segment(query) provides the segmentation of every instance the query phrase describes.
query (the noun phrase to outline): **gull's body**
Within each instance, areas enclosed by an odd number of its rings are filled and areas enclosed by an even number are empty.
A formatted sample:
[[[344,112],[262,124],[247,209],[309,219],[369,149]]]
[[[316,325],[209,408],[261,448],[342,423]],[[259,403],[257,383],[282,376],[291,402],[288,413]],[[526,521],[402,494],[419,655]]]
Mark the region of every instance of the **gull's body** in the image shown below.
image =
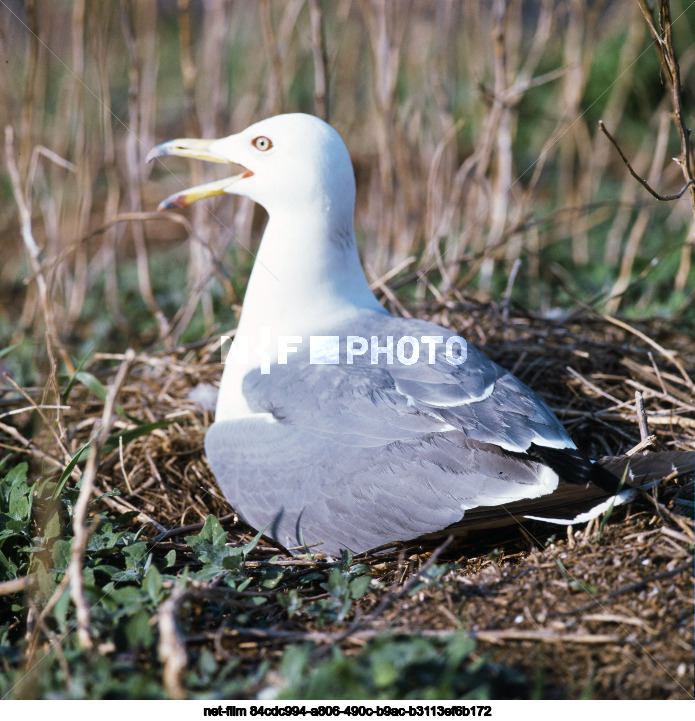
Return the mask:
[[[312,116],[293,114],[270,118],[220,141],[179,140],[157,146],[150,157],[172,154],[243,165],[244,173],[172,196],[162,207],[182,206],[206,196],[228,193],[248,196],[265,207],[270,217],[251,274],[235,339],[221,379],[215,420],[206,437],[206,452],[221,489],[241,518],[287,547],[321,544],[317,549],[335,555],[344,547],[354,552],[443,530],[491,507],[498,521],[526,504],[535,517],[544,512],[565,523],[599,514],[617,489],[619,479],[585,460],[555,416],[535,393],[468,343],[462,346],[463,362],[453,364],[444,351],[452,332],[428,322],[394,317],[383,308],[371,292],[359,260],[353,230],[355,183],[349,154],[339,135],[327,124]],[[428,344],[415,363],[388,362],[387,354],[350,355],[349,337],[376,340],[380,349],[405,336],[442,339]],[[310,336],[339,337],[339,363],[310,363]],[[615,501],[626,500],[631,491],[621,491]]]

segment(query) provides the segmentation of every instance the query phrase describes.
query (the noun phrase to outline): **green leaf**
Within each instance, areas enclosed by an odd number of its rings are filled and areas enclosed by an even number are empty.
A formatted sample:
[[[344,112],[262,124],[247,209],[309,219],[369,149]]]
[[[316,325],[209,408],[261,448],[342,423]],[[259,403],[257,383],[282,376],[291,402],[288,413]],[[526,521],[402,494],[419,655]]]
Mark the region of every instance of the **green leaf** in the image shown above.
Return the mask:
[[[106,522],[100,526],[97,530],[90,535],[87,545],[87,550],[93,553],[112,549],[116,547],[121,540],[126,536],[128,532],[124,530],[114,532],[112,523]]]
[[[150,625],[150,618],[147,612],[143,610],[138,610],[127,623],[125,629],[126,639],[131,647],[142,647],[147,648],[152,645],[153,637],[152,629]]]
[[[214,515],[209,514],[199,534],[199,538],[209,541],[214,546],[224,546],[226,542],[226,534],[218,520]]]
[[[72,472],[87,450],[91,445],[92,441],[90,440],[77,450],[61,474],[55,488],[53,498],[57,499],[61,497],[65,485]]]
[[[260,581],[260,588],[264,590],[272,590],[281,582],[285,574],[285,570],[279,566],[270,566],[270,567],[259,569]]]
[[[143,585],[151,601],[156,604],[160,603],[162,591],[162,577],[155,565],[151,565],[145,575]]]
[[[236,590],[240,592],[244,591],[250,584],[252,579],[250,578],[246,578],[237,585],[239,586],[235,586]]]
[[[223,559],[231,554],[231,550],[226,547],[226,533],[215,516],[209,514],[200,532],[197,536],[186,536],[185,540],[188,544],[198,560],[205,564],[213,564],[222,569]]]
[[[27,482],[27,473],[28,465],[25,461],[13,467],[0,481],[0,498],[6,502],[0,506],[0,510],[7,512],[16,520],[27,518],[21,507],[22,504],[21,497],[29,494],[29,488]]]
[[[376,653],[372,654],[370,666],[373,677],[374,685],[378,688],[383,688],[389,686],[397,681],[401,670],[399,662],[399,658],[403,650],[396,646],[392,646],[384,648],[381,653]]]
[[[223,571],[221,565],[207,563],[200,569],[191,573],[190,577],[200,581],[209,581],[219,576]],[[233,580],[228,585],[233,588],[236,587],[235,582],[231,575],[227,577]]]
[[[105,402],[108,394],[108,389],[94,376],[89,372],[77,370],[73,377],[80,382],[96,395],[102,402]],[[114,410],[121,416],[135,423],[140,423],[139,419],[130,416],[118,403],[114,403]],[[72,386],[69,381],[68,386],[62,395],[66,398]]]
[[[125,547],[122,552],[126,559],[126,568],[129,569],[140,568],[142,564],[141,563],[147,552],[148,547],[146,542],[140,541]]]
[[[7,556],[0,550],[0,568],[2,571],[0,574],[0,580],[10,580],[18,577],[19,573],[19,567],[15,561]]]
[[[209,678],[217,671],[218,665],[213,654],[205,649],[200,655],[199,664],[199,668],[202,674]]]
[[[350,596],[354,599],[358,599],[365,595],[370,586],[371,580],[371,576],[361,576],[350,581],[349,586]]]
[[[260,530],[259,530],[252,540],[243,547],[243,554],[245,558],[256,546],[269,524],[267,524]]]
[[[57,512],[52,513],[46,523],[44,530],[44,538],[48,541],[53,539],[59,537],[62,529],[62,525],[60,519],[60,513],[56,511]]]
[[[352,552],[348,549],[341,549],[341,568],[343,572],[349,572],[351,568],[353,559]]]
[[[77,380],[78,373],[82,368],[88,359],[91,354],[88,353],[82,360],[79,364],[76,370],[69,379],[67,384],[61,395],[61,402],[63,405],[67,405],[70,394],[74,385]]]
[[[300,610],[303,602],[296,589],[292,588],[286,593],[279,594],[277,598],[280,605],[286,609],[287,613],[290,618]]]
[[[26,482],[28,466],[27,462],[21,462],[6,474],[0,483],[9,487],[12,487],[17,482]]]
[[[243,566],[243,557],[240,549],[236,548],[227,548],[230,554],[222,558],[222,567],[226,570],[237,570]]]
[[[53,615],[57,622],[60,632],[65,633],[67,626],[67,614],[71,604],[70,588],[66,588],[56,603],[53,609]]]
[[[71,554],[72,539],[57,539],[53,545],[52,552],[52,557],[53,567],[58,571],[62,572],[66,571],[70,562]]]
[[[175,419],[166,419],[150,423],[140,423],[136,420],[139,424],[134,428],[125,430],[109,436],[103,447],[102,452],[108,453],[119,447],[120,443],[118,439],[122,439],[124,445],[136,439],[149,434],[153,431],[158,429],[167,427],[173,423]]]
[[[2,358],[10,353],[17,348],[20,344],[19,343],[7,347],[1,350],[0,351],[0,358]]]
[[[54,577],[54,574],[50,573],[41,562],[32,565],[35,570],[35,575],[38,583],[37,584],[41,594],[46,598],[49,598],[55,590],[56,584]]]
[[[10,482],[11,486],[8,501],[8,510],[10,515],[17,520],[24,521],[28,521],[31,515],[32,497],[31,490],[26,481],[26,462],[12,469],[5,479]]]
[[[329,594],[338,599],[344,599],[348,592],[348,583],[338,566],[332,570],[327,583],[321,585]]]
[[[89,505],[92,505],[105,498],[116,496],[120,496],[122,494],[118,488],[115,488],[98,496],[89,501]]]

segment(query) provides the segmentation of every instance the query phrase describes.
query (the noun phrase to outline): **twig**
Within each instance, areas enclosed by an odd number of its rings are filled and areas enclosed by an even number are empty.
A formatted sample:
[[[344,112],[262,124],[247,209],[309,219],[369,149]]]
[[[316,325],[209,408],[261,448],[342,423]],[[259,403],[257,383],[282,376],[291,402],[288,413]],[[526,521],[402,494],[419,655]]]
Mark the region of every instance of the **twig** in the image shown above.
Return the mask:
[[[357,631],[348,638],[344,639],[344,634],[336,632],[308,631],[294,631],[279,629],[241,628],[227,629],[226,636],[251,638],[261,641],[283,641],[287,643],[309,642],[317,644],[327,644],[334,645],[340,641],[345,640],[356,645],[363,645],[374,638],[379,637],[383,632],[376,629],[365,629]],[[461,631],[426,629],[417,629],[407,628],[408,635],[429,638],[447,639]],[[206,640],[215,636],[209,632],[188,636],[189,641]]]
[[[695,392],[695,384],[686,372],[682,364],[677,360],[675,351],[669,351],[644,333],[625,322],[614,317],[606,313],[599,313],[599,316],[608,322],[633,334],[655,349],[673,364],[678,370],[688,388]]]
[[[643,397],[641,392],[638,389],[635,393],[635,404],[641,440],[643,443],[649,438],[649,432],[646,413],[645,413]]]
[[[620,155],[629,172],[652,196],[661,201],[670,201],[679,199],[692,184],[695,183],[695,179],[689,179],[682,187],[677,194],[666,196],[661,195],[651,188],[648,182],[637,174],[614,138],[607,129],[602,120],[599,120],[599,127],[612,143]]]
[[[315,85],[314,90],[315,110],[317,115],[328,122],[329,116],[328,77],[328,59],[324,31],[323,6],[316,0],[310,0],[311,40],[312,53],[314,62],[314,79]]]
[[[484,642],[497,643],[504,641],[537,641],[545,643],[560,643],[565,644],[569,643],[594,645],[599,644],[622,644],[626,641],[618,635],[600,634],[582,634],[558,633],[545,629],[534,630],[512,629],[502,629],[498,630],[486,630],[476,631],[471,634],[474,638]]]
[[[51,596],[41,610],[39,617],[39,621],[42,621],[51,612],[55,605],[62,596],[70,582],[70,577],[68,573],[64,573],[63,577]]]
[[[268,73],[268,80],[266,84],[266,97],[264,110],[273,114],[283,113],[284,101],[282,87],[282,62],[276,34],[273,27],[271,10],[268,0],[261,0],[258,10],[260,17],[264,43],[268,59],[267,69]]]
[[[502,299],[502,320],[506,333],[508,330],[507,326],[509,321],[509,308],[513,287],[519,270],[521,266],[521,259],[517,257],[514,261],[510,272],[505,290]]]
[[[50,310],[50,304],[48,288],[41,266],[40,250],[33,236],[31,214],[23,190],[14,152],[14,137],[12,125],[5,128],[5,155],[12,188],[19,213],[21,234],[23,241],[28,253],[30,265],[35,275],[40,300],[46,326],[52,338],[57,338],[54,322],[54,317]]]
[[[0,422],[0,430],[17,441],[22,446],[22,450],[33,455],[49,465],[61,471],[65,469],[65,463],[54,458],[38,448],[29,440],[24,437],[17,429]],[[71,476],[77,483],[80,479],[80,475],[78,469],[73,469]],[[0,443],[0,448],[5,448],[12,451],[17,451],[17,448],[4,443]]]
[[[566,366],[566,369],[571,376],[578,380],[590,390],[596,394],[609,400],[618,406],[621,406],[621,401],[614,396],[604,391],[580,374],[570,366]]]
[[[624,454],[627,456],[631,456],[647,449],[654,449],[656,446],[657,437],[654,435],[648,435],[641,440],[638,444],[629,450]],[[639,421],[639,414],[638,419]],[[646,423],[646,417],[645,420]]]
[[[637,0],[655,42],[655,48],[663,74],[668,80],[671,91],[671,103],[673,108],[676,128],[681,142],[681,157],[675,161],[681,168],[683,175],[687,182],[682,192],[689,186],[693,186],[690,191],[691,204],[695,215],[695,176],[692,169],[690,139],[690,129],[686,127],[684,119],[680,73],[680,69],[673,41],[672,26],[669,0],[659,0],[659,15],[661,26],[660,30],[656,27],[651,8],[647,5],[646,0]]]
[[[371,279],[376,277],[376,273],[369,263],[365,263],[365,268],[370,279],[370,287],[374,290],[380,290],[383,294],[395,307],[400,315],[405,318],[412,318],[412,314],[407,309],[398,299],[391,289],[379,278],[372,280]]]
[[[0,596],[13,594],[21,592],[30,588],[35,584],[36,576],[31,575],[8,580],[9,581],[0,582]]]
[[[583,634],[559,633],[544,629],[533,630],[513,629],[501,629],[499,630],[483,630],[469,632],[469,636],[483,642],[496,643],[504,641],[537,641],[548,643],[603,644],[622,644],[626,641],[618,635],[600,634]],[[277,629],[235,628],[228,631],[229,636],[239,636],[261,640],[275,641],[280,640],[287,643],[308,642],[332,646],[345,640],[360,646],[383,633],[376,629],[363,629],[355,632],[348,637],[344,634],[316,631],[289,631]],[[460,634],[460,630],[414,629],[408,628],[407,634],[425,638],[448,639],[455,635]],[[189,637],[189,640],[208,639],[211,634],[206,633],[196,637]]]
[[[83,476],[79,495],[75,507],[73,519],[73,527],[74,537],[68,571],[71,584],[71,596],[76,608],[79,641],[84,651],[93,648],[89,630],[90,624],[90,613],[84,593],[82,574],[82,562],[90,532],[86,524],[87,512],[96,476],[98,455],[107,439],[112,424],[116,398],[131,365],[135,358],[135,352],[130,349],[125,354],[124,359],[110,388],[105,402],[101,426],[91,448]]]
[[[152,539],[154,543],[158,543],[170,538],[192,532],[201,530],[205,523],[194,523],[167,530],[160,533]],[[235,513],[231,513],[218,518],[221,523],[237,517]]]
[[[171,698],[177,700],[187,698],[181,683],[181,677],[187,665],[187,657],[185,644],[179,633],[176,622],[177,606],[185,592],[182,587],[177,586],[170,597],[161,605],[157,616],[159,635],[158,655],[160,660],[164,665],[163,678],[164,687]]]
[[[126,499],[122,497],[107,497],[100,498],[102,502],[118,511],[120,513],[136,511],[138,513],[137,520],[140,523],[152,525],[161,534],[166,531],[165,527],[143,511],[131,503]],[[106,491],[100,490],[95,487],[92,492],[96,495],[103,495]]]
[[[677,525],[689,536],[693,537],[693,530],[688,525],[686,519],[673,513],[665,506],[656,499],[650,492],[642,491],[642,496],[653,504],[657,512],[662,518],[664,520],[663,516],[665,516],[673,523]]]

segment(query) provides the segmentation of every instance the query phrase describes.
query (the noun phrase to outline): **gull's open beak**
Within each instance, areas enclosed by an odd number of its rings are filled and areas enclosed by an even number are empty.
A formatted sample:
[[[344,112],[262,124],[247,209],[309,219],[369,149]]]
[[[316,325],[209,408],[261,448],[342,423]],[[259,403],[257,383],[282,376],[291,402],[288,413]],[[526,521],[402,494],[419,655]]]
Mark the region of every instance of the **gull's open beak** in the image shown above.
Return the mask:
[[[169,155],[193,158],[216,163],[233,164],[228,160],[217,155],[210,151],[210,146],[216,141],[203,139],[177,139],[164,142],[154,147],[147,155],[145,162],[149,162],[155,158]],[[224,179],[193,187],[171,195],[159,204],[158,211],[173,208],[183,208],[201,199],[224,194],[231,185],[239,180],[254,175],[250,170],[244,170],[244,172]]]

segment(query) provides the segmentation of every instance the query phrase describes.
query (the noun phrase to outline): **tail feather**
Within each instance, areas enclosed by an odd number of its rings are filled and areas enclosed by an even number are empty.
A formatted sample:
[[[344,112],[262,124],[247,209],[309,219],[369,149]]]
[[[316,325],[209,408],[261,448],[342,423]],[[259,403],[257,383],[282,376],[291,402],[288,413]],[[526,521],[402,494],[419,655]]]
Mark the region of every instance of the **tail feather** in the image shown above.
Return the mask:
[[[625,483],[629,486],[638,486],[655,481],[660,481],[667,477],[676,477],[695,472],[695,451],[671,451],[665,452],[638,453],[630,456],[625,455],[602,457],[596,462],[600,467],[616,478],[621,479],[625,473]]]
[[[531,457],[551,467],[561,478],[556,491],[540,498],[526,499],[498,506],[483,506],[467,510],[462,520],[444,531],[448,533],[467,535],[520,522],[526,519],[565,525],[584,523],[602,514],[612,505],[620,505],[633,499],[638,489],[649,487],[668,477],[674,478],[695,473],[695,451],[656,452],[604,457],[593,463],[578,451],[532,447],[529,453]],[[430,534],[433,538],[442,534]]]

